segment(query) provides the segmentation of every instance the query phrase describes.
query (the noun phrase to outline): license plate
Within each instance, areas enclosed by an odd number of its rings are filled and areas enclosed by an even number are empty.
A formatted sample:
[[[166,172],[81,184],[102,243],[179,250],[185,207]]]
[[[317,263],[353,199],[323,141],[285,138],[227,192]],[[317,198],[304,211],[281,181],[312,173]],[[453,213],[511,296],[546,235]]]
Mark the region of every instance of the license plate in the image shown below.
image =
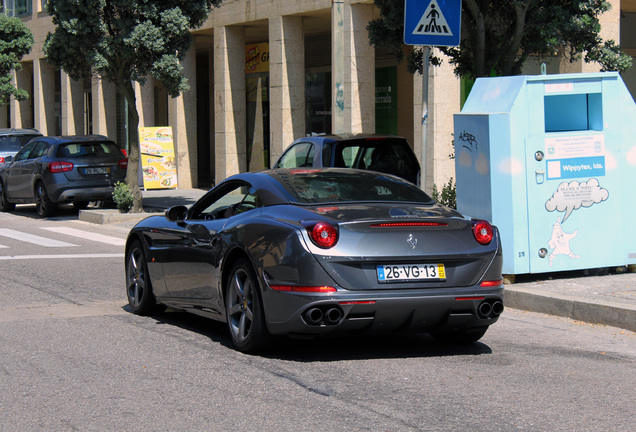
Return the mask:
[[[93,167],[89,168],[85,168],[84,170],[84,174],[88,175],[101,174],[106,174],[110,173],[110,168],[108,167]]]
[[[446,279],[444,264],[400,264],[398,265],[378,265],[376,268],[378,281],[382,283],[397,281],[437,280],[441,280]]]

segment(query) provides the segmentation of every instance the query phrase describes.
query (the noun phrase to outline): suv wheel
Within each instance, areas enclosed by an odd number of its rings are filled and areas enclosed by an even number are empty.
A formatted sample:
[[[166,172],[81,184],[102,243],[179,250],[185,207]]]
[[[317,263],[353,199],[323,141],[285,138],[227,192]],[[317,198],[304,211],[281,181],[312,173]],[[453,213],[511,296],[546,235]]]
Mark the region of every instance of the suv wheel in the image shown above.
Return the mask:
[[[7,198],[6,189],[3,182],[0,179],[0,211],[3,212],[9,212],[15,209],[15,204],[13,203],[9,203]]]
[[[36,201],[36,211],[40,217],[48,217],[52,216],[55,212],[56,208],[56,204],[50,200],[46,191],[44,184],[41,182],[39,182],[36,187],[35,195]]]

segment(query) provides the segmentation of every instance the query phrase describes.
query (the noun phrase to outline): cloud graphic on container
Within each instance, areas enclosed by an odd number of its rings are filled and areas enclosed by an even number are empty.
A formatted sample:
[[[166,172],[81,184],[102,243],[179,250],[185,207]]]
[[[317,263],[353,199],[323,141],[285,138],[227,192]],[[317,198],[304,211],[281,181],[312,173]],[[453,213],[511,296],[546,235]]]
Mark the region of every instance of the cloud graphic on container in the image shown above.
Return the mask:
[[[567,182],[561,183],[551,198],[546,202],[545,207],[550,212],[554,211],[565,212],[562,223],[568,218],[573,211],[582,207],[589,207],[607,200],[609,196],[609,192],[605,189],[600,187],[597,179],[591,179],[586,182],[581,183],[577,181]]]

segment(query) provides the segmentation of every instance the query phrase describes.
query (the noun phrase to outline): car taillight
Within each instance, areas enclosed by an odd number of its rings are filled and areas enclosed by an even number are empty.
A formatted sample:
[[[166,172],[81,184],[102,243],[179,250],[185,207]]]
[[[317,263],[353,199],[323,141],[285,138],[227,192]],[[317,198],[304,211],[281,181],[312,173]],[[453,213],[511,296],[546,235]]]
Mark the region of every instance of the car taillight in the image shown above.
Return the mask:
[[[54,173],[67,172],[73,170],[74,165],[70,162],[60,161],[56,161],[58,162],[53,162],[49,163],[47,168],[49,172]]]
[[[128,159],[123,159],[118,162],[119,166],[123,169],[127,169],[128,163]]]
[[[312,239],[316,245],[322,248],[329,248],[334,247],[338,240],[338,232],[336,228],[332,225],[328,223],[324,222],[317,222],[314,226],[310,228],[310,235]]]
[[[125,149],[121,149],[122,154],[126,157],[128,157],[127,150]]]
[[[494,235],[494,231],[492,225],[488,222],[484,220],[472,220],[472,228],[474,236],[478,243],[484,245],[488,245],[492,240]]]

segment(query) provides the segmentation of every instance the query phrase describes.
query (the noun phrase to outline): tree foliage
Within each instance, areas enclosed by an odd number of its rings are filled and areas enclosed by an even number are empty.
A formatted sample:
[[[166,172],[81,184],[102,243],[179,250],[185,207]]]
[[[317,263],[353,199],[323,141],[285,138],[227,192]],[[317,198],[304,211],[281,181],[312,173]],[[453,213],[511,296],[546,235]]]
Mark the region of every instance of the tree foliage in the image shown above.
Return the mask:
[[[11,95],[18,100],[24,100],[30,95],[23,89],[17,88],[12,81],[12,70],[21,70],[20,60],[29,53],[34,42],[33,36],[31,32],[22,22],[19,18],[7,16],[0,12],[0,106],[9,102]]]
[[[449,57],[457,75],[474,78],[493,74],[503,76],[520,74],[524,63],[532,56],[548,56],[563,55],[572,62],[582,58],[587,62],[597,61],[603,70],[626,71],[631,65],[631,57],[623,53],[614,41],[604,41],[599,35],[600,29],[599,16],[612,6],[605,0],[462,0],[461,43],[459,47],[439,48]],[[404,0],[373,0],[380,10],[380,17],[369,24],[368,29],[371,43],[394,53],[400,61],[406,60],[410,72],[421,70],[422,52],[418,48],[405,52],[403,42]]]
[[[191,31],[201,26],[207,18],[212,8],[219,5],[222,0],[49,0],[46,7],[56,27],[55,32],[48,35],[44,45],[44,52],[50,65],[62,68],[72,79],[88,78],[91,74],[97,74],[103,79],[114,83],[126,98],[129,109],[129,162],[126,180],[136,198],[132,212],[141,211],[141,195],[137,182],[137,172],[139,164],[139,143],[137,133],[139,118],[136,105],[133,81],[143,84],[150,75],[164,85],[169,95],[175,97],[189,89],[180,61],[184,59],[193,39]]]

